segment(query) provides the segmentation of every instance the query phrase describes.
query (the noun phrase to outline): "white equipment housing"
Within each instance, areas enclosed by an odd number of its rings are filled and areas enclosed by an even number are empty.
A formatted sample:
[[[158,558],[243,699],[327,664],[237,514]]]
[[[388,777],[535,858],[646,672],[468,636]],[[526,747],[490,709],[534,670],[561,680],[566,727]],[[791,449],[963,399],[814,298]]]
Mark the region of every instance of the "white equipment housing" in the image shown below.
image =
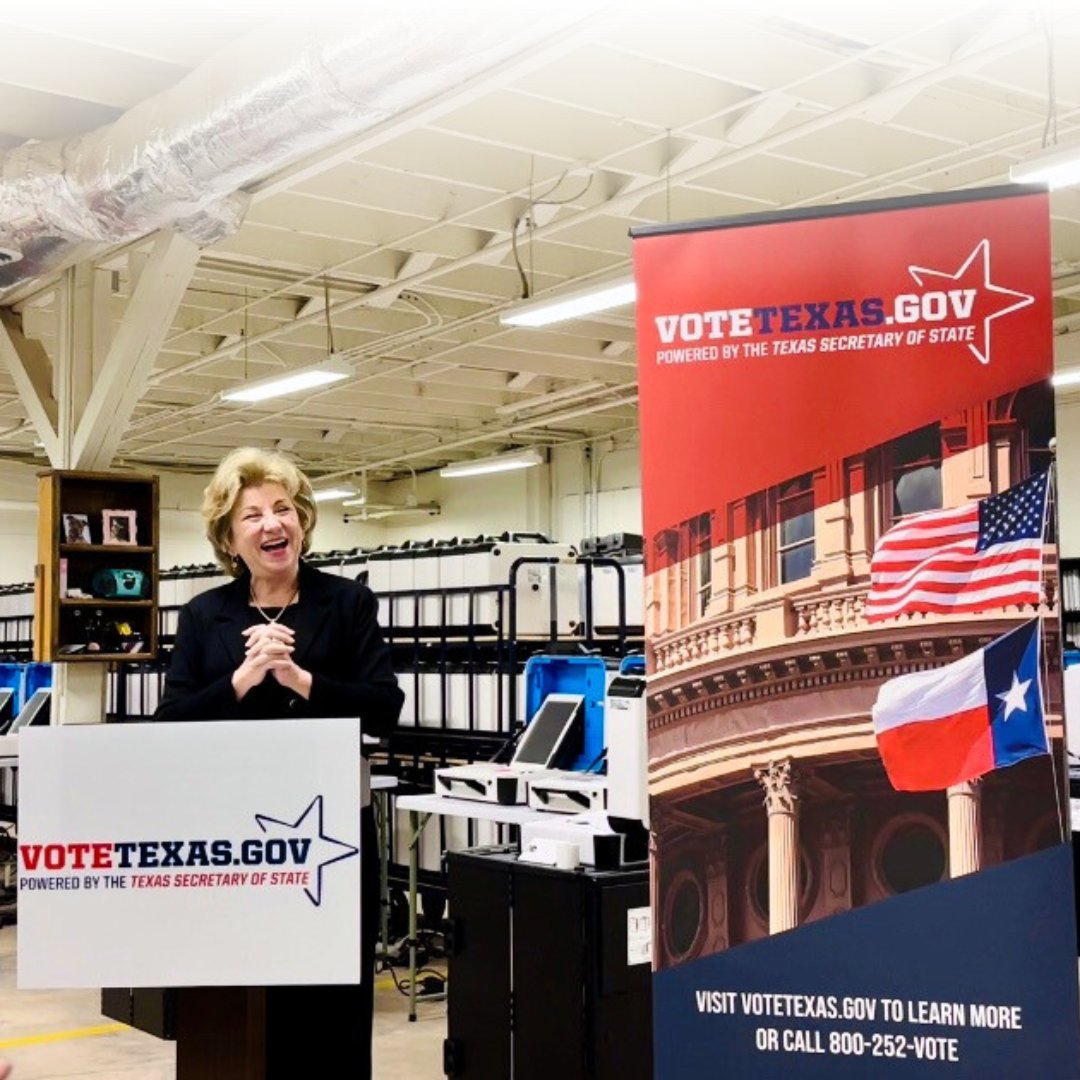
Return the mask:
[[[547,695],[519,740],[510,764],[478,763],[440,768],[435,771],[435,792],[442,795],[510,805],[525,803],[527,796],[527,789],[524,782],[529,774],[547,770],[554,761],[575,724],[581,723],[584,704],[584,695],[553,693]]]

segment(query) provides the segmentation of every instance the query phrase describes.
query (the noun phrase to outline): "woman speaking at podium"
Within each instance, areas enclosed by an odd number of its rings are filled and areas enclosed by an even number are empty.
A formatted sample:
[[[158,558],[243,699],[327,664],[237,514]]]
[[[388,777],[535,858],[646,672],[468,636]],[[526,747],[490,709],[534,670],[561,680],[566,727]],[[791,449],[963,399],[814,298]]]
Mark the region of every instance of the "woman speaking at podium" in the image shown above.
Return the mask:
[[[249,719],[360,716],[365,735],[386,736],[398,719],[403,700],[377,620],[377,600],[365,585],[321,572],[303,562],[318,515],[310,483],[301,471],[283,455],[242,447],[223,458],[204,494],[202,513],[214,555],[234,580],[193,599],[181,610],[171,663],[155,720]],[[362,785],[362,976],[360,986],[268,987],[266,997],[266,1067],[268,1078],[312,1076],[313,1055],[345,1063],[341,1076],[370,1077],[374,960],[379,904],[376,837],[365,764]]]

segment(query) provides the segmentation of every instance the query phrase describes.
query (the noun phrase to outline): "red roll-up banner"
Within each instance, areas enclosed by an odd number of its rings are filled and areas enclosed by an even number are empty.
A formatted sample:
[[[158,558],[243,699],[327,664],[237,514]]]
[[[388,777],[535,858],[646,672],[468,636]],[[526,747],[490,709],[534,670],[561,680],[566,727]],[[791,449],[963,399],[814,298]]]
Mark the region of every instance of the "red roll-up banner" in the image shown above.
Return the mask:
[[[1049,205],[1042,191],[1010,187],[643,229],[634,234],[646,564],[650,822],[652,830],[655,1076],[826,1077],[904,1076],[1080,1075],[1075,917],[1063,729],[1056,545]]]
[[[846,457],[971,403],[1050,376],[1049,214],[1044,193],[1009,197],[869,204],[800,218],[762,216],[686,231],[637,236],[634,245],[643,455],[644,526],[648,536],[822,462]]]

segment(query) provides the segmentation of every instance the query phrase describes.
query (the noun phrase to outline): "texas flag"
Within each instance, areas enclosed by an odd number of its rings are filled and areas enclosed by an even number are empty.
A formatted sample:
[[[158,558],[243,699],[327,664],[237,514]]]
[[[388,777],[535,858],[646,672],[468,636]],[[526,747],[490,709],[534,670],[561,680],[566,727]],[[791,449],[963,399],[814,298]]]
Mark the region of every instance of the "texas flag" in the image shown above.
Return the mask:
[[[895,790],[920,791],[941,790],[1035,755],[1048,753],[1038,675],[1040,624],[1036,619],[959,660],[939,668],[904,675],[883,684],[871,714],[881,758]]]

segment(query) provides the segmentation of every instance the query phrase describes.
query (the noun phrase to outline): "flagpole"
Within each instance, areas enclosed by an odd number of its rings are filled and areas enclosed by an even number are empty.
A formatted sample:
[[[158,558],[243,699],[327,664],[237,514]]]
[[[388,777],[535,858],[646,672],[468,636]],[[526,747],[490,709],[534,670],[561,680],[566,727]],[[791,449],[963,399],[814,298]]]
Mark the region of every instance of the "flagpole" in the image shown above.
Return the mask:
[[[1046,539],[1046,531],[1049,520],[1050,507],[1052,502],[1056,507],[1056,458],[1051,461],[1047,471],[1047,478],[1046,493],[1044,502],[1042,528],[1041,533],[1044,544]],[[1060,594],[1061,590],[1060,567],[1059,569],[1058,597],[1060,611]],[[1055,536],[1055,553],[1059,550],[1058,538]],[[1042,583],[1043,572],[1041,567],[1040,572],[1040,586]],[[1058,557],[1060,562],[1060,554]]]
[[[1052,741],[1048,727],[1045,707],[1043,713],[1044,734],[1051,761],[1053,787],[1059,827],[1059,835],[1062,842],[1066,842],[1071,837],[1071,821],[1067,832],[1062,798],[1061,779],[1057,765],[1057,755],[1053,752]],[[1037,668],[1040,678],[1039,693],[1044,703],[1049,701],[1048,691],[1049,675],[1047,651],[1043,647],[1044,620],[1040,615],[1038,637],[1039,663]],[[1062,703],[1062,745],[1067,749],[1065,733],[1064,697]]]
[[[1044,730],[1051,759],[1053,784],[1059,827],[1060,840],[1064,843],[1071,839],[1071,820],[1067,822],[1062,802],[1062,782],[1058,768],[1057,756],[1052,750],[1052,742],[1046,722],[1046,712],[1044,708],[1043,715]],[[1051,502],[1056,508],[1056,458],[1051,460],[1047,470],[1047,480],[1043,511],[1042,536],[1045,544],[1047,526],[1049,521]],[[1039,616],[1039,639],[1038,643],[1040,662],[1038,666],[1041,682],[1040,692],[1044,702],[1048,702],[1049,672],[1047,651],[1043,647],[1043,636],[1044,620]],[[1058,620],[1059,638],[1063,637],[1064,628],[1061,616],[1063,583],[1061,577],[1058,537],[1054,537],[1054,547],[1058,565],[1058,585],[1056,599],[1058,610]],[[1067,726],[1064,697],[1064,669],[1063,642],[1059,641],[1059,665],[1062,672],[1062,746],[1068,755]],[[1040,594],[1042,594],[1045,576],[1045,565],[1040,565]]]

